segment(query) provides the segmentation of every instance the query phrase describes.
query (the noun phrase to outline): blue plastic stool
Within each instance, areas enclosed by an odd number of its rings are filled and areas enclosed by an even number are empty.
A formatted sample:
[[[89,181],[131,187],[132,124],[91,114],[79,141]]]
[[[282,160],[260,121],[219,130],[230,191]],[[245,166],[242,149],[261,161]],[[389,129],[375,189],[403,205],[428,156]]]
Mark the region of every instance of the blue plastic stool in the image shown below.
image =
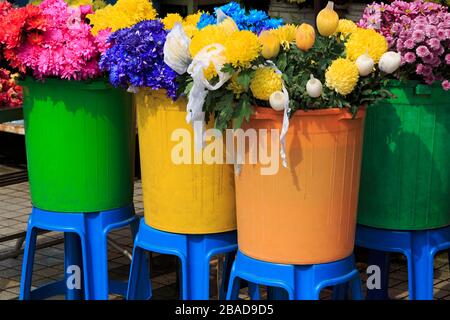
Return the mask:
[[[132,205],[124,208],[101,212],[91,213],[67,213],[51,212],[33,208],[29,220],[23,261],[20,294],[19,298],[23,300],[47,298],[64,293],[67,299],[106,300],[110,292],[118,294],[125,295],[127,287],[126,283],[108,280],[107,235],[111,230],[130,225],[132,230],[133,238],[137,231],[138,223],[138,217],[134,215],[134,210]],[[35,248],[37,239],[37,234],[41,230],[64,232],[65,270],[65,276],[64,280],[48,284],[31,291]],[[68,266],[78,266],[81,273],[81,288],[71,288],[66,284],[71,281],[73,270],[68,270]],[[150,294],[150,288],[141,285],[138,292],[145,296]]]
[[[238,296],[240,285],[240,280],[243,279],[254,284],[263,285],[270,287],[282,288],[287,292],[287,296],[279,289],[269,290],[269,294],[275,299],[279,299],[285,296],[291,300],[318,300],[320,292],[323,288],[340,284],[350,282],[352,291],[352,298],[356,300],[362,299],[361,286],[361,281],[358,272],[355,267],[355,263],[353,255],[345,259],[338,261],[329,263],[310,265],[298,265],[278,264],[254,259],[249,257],[238,251],[237,256],[232,268],[227,296],[227,300],[235,300]],[[258,300],[258,296],[252,298]]]
[[[368,290],[367,299],[373,300],[377,299],[388,299],[389,252],[395,252],[404,254],[407,258],[408,274],[409,300],[433,300],[433,273],[434,257],[437,252],[450,248],[450,226],[443,228],[419,231],[400,231],[381,229],[358,225],[356,235],[356,244],[361,247],[372,249],[369,255],[369,265],[378,265],[381,270],[381,289]]]
[[[235,231],[222,233],[198,235],[186,234],[179,234],[160,231],[146,225],[142,218],[135,242],[130,274],[128,292],[128,299],[133,300],[137,299],[138,285],[144,282],[148,283],[150,280],[148,276],[142,274],[140,270],[148,268],[148,262],[143,260],[146,251],[177,256],[181,262],[181,298],[184,300],[209,300],[209,280],[210,260],[214,255],[230,253],[227,260],[230,261],[237,249],[237,236]]]

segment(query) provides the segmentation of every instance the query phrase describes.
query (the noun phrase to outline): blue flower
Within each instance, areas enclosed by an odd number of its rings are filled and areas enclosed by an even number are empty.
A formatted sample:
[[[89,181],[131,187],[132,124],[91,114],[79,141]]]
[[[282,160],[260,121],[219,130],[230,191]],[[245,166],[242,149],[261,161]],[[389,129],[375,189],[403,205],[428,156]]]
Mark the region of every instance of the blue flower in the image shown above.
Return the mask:
[[[266,12],[257,10],[251,10],[248,12],[237,3],[235,2],[231,2],[223,6],[215,8],[215,12],[214,15],[207,13],[202,14],[202,15],[197,26],[200,30],[201,29],[208,25],[216,24],[217,16],[217,11],[220,9],[228,16],[232,18],[236,23],[240,31],[241,30],[249,30],[258,34],[264,30],[270,29],[277,28],[283,24],[282,19],[270,18]]]
[[[207,26],[207,25],[211,25],[216,23],[216,17],[211,15],[208,13],[203,13],[201,16],[199,21],[197,25],[197,28],[201,29]]]
[[[167,33],[164,29],[163,23],[158,20],[149,20],[143,21],[129,28],[121,29],[112,34],[107,41],[112,45],[101,58],[100,63],[100,68],[109,73],[110,82],[117,87],[147,87],[154,90],[163,89],[167,91],[167,95],[173,99],[176,99],[177,86],[176,79],[177,73],[164,63],[163,49],[166,39]]]

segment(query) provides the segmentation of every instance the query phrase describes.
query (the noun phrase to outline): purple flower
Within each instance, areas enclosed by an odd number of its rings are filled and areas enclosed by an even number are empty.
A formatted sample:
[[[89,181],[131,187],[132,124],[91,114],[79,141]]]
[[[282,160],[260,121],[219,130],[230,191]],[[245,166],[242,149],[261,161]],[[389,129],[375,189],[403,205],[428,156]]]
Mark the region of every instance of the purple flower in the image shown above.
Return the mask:
[[[408,39],[404,41],[404,47],[408,49],[413,49],[415,47],[415,43],[414,40],[410,39]]]
[[[447,65],[450,65],[450,53],[449,53],[445,55],[445,61]]]
[[[415,30],[412,34],[412,36],[413,40],[417,43],[423,42],[425,40],[425,36],[426,36],[425,32],[421,30]]]
[[[424,65],[422,64],[418,64],[416,67],[416,73],[419,75],[423,75],[423,73]]]
[[[450,81],[446,80],[445,79],[442,83],[442,88],[446,91],[450,90]]]
[[[407,52],[404,56],[404,61],[409,64],[411,64],[415,62],[416,60],[416,55],[412,52]]]
[[[415,25],[414,28],[416,30],[425,31],[426,29],[426,24],[424,23],[419,23]]]
[[[441,45],[440,41],[436,38],[432,38],[427,40],[427,43],[432,50],[440,50],[438,49],[442,46]]]
[[[424,65],[423,68],[422,75],[424,75],[426,77],[432,75],[432,68],[430,66],[426,65]]]
[[[433,84],[436,80],[435,74],[434,76],[431,72],[430,74],[425,76],[424,79],[425,83],[429,85]]]
[[[426,46],[422,45],[420,46],[416,49],[416,53],[419,57],[423,57],[422,58],[427,56],[430,55],[430,51],[429,50]]]
[[[409,79],[420,80],[430,83],[448,78],[450,59],[447,55],[450,49],[450,14],[446,6],[424,0],[404,1],[396,0],[383,3],[374,3],[366,7],[362,18],[358,24],[361,27],[370,27],[375,23],[377,31],[384,35],[388,42],[389,50],[396,51],[402,55],[402,64],[409,67],[400,68],[398,76]]]
[[[177,88],[176,79],[177,75],[164,61],[163,49],[167,33],[164,29],[164,25],[158,20],[147,20],[139,23],[129,28],[121,29],[113,33],[108,40],[111,44],[111,46],[102,57],[100,63],[101,69],[109,73],[110,82],[115,86],[127,87],[131,86],[136,87],[146,87],[154,90],[163,89],[167,91],[167,95],[175,100]]]
[[[435,26],[433,25],[427,25],[425,31],[427,37],[435,37],[437,32],[437,30]]]
[[[426,64],[431,65],[433,63],[434,57],[432,54],[430,54],[424,57],[422,57],[422,61]]]
[[[446,34],[445,30],[439,29],[438,29],[436,33],[437,38],[439,38],[441,40],[445,40],[446,38]]]

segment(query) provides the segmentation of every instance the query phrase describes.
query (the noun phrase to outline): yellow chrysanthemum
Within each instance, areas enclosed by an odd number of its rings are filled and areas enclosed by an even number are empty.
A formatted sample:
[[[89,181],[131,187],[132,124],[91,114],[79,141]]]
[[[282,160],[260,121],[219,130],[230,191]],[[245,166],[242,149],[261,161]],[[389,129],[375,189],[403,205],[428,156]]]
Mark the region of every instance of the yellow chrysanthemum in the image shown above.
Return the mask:
[[[87,18],[90,19],[92,26],[93,24],[92,32],[95,36],[99,32],[106,29],[111,29],[113,32],[122,28],[126,28],[144,20],[152,20],[156,18],[157,14],[150,1],[146,0],[118,0],[115,5],[108,5],[92,14],[87,15]]]
[[[387,42],[384,36],[378,33],[374,29],[369,29],[357,28],[350,36],[346,44],[347,59],[354,61],[360,56],[366,53],[377,63],[378,63],[382,55],[387,52],[388,48]]]
[[[166,30],[171,30],[177,22],[182,23],[183,19],[178,13],[170,13],[166,15],[166,17],[161,20],[163,22],[165,31]]]
[[[289,45],[290,43],[295,41],[296,37],[296,34],[297,26],[296,26],[292,24],[287,24],[283,26],[276,29],[274,29],[270,30],[270,32],[278,37],[281,44],[285,49],[289,49]]]
[[[338,27],[336,31],[336,33],[340,33],[345,36],[354,32],[357,31],[357,26],[353,21],[346,19],[340,19],[339,22]]]
[[[197,53],[207,46],[214,44],[222,44],[225,48],[225,38],[223,33],[223,29],[216,25],[209,25],[204,28],[198,31],[193,37],[190,44],[189,50],[192,57],[196,57]],[[217,74],[213,64],[212,64],[204,71],[205,77],[209,80]]]
[[[197,25],[203,12],[204,11],[200,11],[196,13],[189,15],[183,19],[182,24],[184,30],[188,37],[192,38],[193,36],[197,34],[199,30],[198,31]]]
[[[280,74],[276,73],[275,69],[268,67],[264,67],[256,70],[255,74],[250,84],[250,88],[255,98],[262,100],[268,101],[271,95],[276,91],[282,91],[282,80]]]
[[[191,38],[196,35],[199,31],[198,28],[192,25],[186,24],[183,23],[182,26],[184,31],[189,38]]]
[[[198,31],[196,35],[192,38],[189,49],[192,57],[195,57],[196,54],[205,47],[212,44],[217,43],[224,45],[226,41],[221,28],[216,25],[209,25]]]
[[[227,62],[232,64],[236,68],[248,68],[253,60],[255,60],[259,55],[261,51],[261,44],[257,35],[250,31],[246,30],[242,30],[233,33],[227,38],[225,46],[226,48],[225,53]]]
[[[234,73],[231,78],[229,83],[227,87],[228,90],[232,91],[235,95],[239,96],[241,94],[245,91],[245,88],[241,85],[239,84],[237,80],[238,76],[238,73]]]
[[[348,59],[340,58],[334,60],[327,70],[325,74],[326,86],[344,96],[351,93],[354,89],[359,79],[359,75],[358,68],[354,62]]]
[[[189,25],[195,26],[196,27],[199,21],[201,16],[203,13],[203,11],[202,11],[197,12],[197,13],[186,16],[184,20],[184,24]]]

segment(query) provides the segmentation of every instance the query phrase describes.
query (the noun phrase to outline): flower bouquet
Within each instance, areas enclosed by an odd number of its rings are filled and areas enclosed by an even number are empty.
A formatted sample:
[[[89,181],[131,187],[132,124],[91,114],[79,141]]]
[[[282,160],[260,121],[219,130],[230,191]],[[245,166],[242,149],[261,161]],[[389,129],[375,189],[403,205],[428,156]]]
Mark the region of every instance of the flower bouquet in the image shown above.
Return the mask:
[[[110,81],[114,86],[126,88],[134,94],[137,110],[137,119],[139,136],[142,182],[146,224],[162,231],[193,234],[205,234],[229,231],[236,229],[233,166],[201,164],[194,164],[194,160],[190,159],[192,150],[189,140],[184,151],[188,159],[173,152],[181,143],[175,139],[180,134],[190,134],[193,128],[185,122],[186,99],[178,97],[177,73],[164,62],[164,48],[167,41],[168,30],[176,26],[184,33],[194,34],[198,33],[197,24],[202,13],[197,13],[183,18],[177,14],[169,14],[163,19],[146,20],[112,33],[108,40],[110,47],[100,61],[100,67],[108,73]]]
[[[402,66],[394,75],[401,81],[392,81],[386,86],[397,98],[381,102],[368,110],[360,195],[358,221],[362,224],[374,227],[399,230],[422,230],[442,227],[450,225],[450,205],[448,198],[450,187],[445,181],[450,180],[450,150],[447,145],[450,135],[449,79],[450,75],[450,14],[447,7],[437,4],[418,0],[413,2],[395,1],[389,4],[373,4],[368,6],[359,25],[372,28],[385,35],[390,48],[398,51],[401,55]],[[376,157],[384,161],[373,161]]]
[[[106,40],[111,31],[107,27],[94,33],[86,16],[94,13],[90,5],[70,6],[62,0],[44,0],[39,4],[16,8],[5,2],[0,2],[0,53],[11,69],[17,70],[22,76],[20,83],[24,89],[24,114],[30,187],[33,205],[44,210],[60,212],[95,212],[128,206],[132,201],[134,151],[134,115],[131,103],[131,95],[108,84],[99,65],[101,56],[109,46]]]
[[[216,24],[208,24],[187,40],[176,26],[167,37],[165,58],[167,63],[180,71],[180,90],[188,96],[188,121],[195,123],[213,120],[217,129],[242,128],[235,132],[237,146],[233,146],[237,164],[236,188],[239,243],[242,252],[254,258],[280,263],[303,264],[322,263],[346,258],[353,251],[356,220],[356,211],[365,109],[360,108],[391,95],[383,87],[384,80],[399,67],[401,61],[398,52],[388,52],[388,45],[384,36],[371,29],[358,28],[352,21],[339,20],[331,2],[317,17],[318,35],[312,26],[305,24],[250,28],[233,20],[233,14],[220,9],[216,10]],[[245,138],[249,139],[250,149],[240,153],[245,146]],[[199,25],[206,19],[202,15]]]

